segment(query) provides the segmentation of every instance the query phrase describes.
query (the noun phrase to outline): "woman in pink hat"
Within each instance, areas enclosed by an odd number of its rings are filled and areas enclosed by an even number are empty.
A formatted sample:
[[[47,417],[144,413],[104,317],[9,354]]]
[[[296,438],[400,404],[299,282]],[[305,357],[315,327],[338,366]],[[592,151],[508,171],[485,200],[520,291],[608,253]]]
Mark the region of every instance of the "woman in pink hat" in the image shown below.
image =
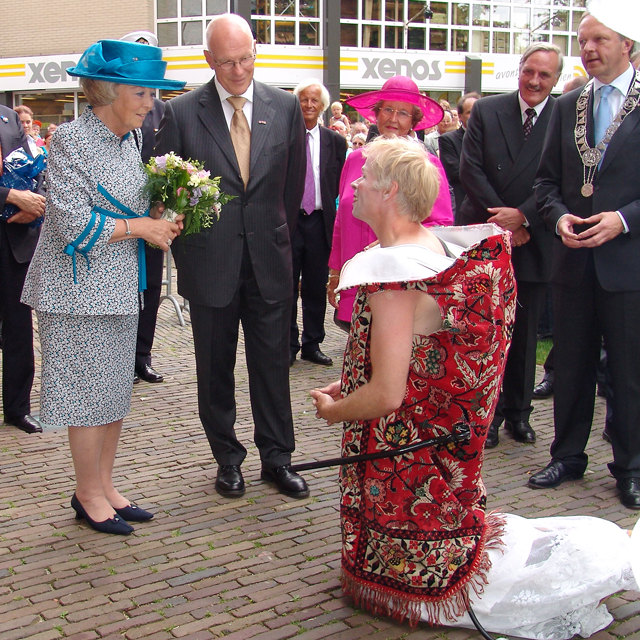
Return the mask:
[[[423,144],[416,138],[411,136],[412,132],[434,126],[443,118],[443,110],[437,102],[422,94],[413,80],[404,76],[396,76],[386,81],[382,89],[361,94],[345,101],[368,120],[377,124],[381,137],[406,137],[415,140],[416,144]],[[361,148],[349,154],[341,175],[338,208],[335,221],[329,265],[330,271],[327,287],[329,303],[337,309],[336,322],[347,330],[350,322],[355,298],[355,289],[342,291],[337,303],[335,291],[342,266],[355,255],[376,240],[376,236],[367,224],[353,217],[353,190],[350,184],[360,177],[365,158]],[[431,214],[424,222],[424,226],[444,226],[453,224],[453,213],[448,182],[443,168],[437,157],[429,155],[430,161],[438,168],[440,185],[438,195]]]

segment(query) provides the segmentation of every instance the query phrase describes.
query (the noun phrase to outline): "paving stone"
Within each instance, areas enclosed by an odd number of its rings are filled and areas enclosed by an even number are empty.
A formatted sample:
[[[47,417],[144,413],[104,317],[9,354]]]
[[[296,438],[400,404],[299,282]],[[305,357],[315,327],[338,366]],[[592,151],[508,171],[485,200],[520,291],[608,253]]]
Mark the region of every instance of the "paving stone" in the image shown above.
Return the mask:
[[[339,493],[336,468],[304,473],[311,490],[310,498],[300,501],[289,499],[259,480],[261,462],[255,446],[242,338],[236,367],[237,435],[249,450],[243,468],[248,491],[240,501],[221,498],[214,490],[216,466],[198,417],[194,355],[190,326],[179,328],[171,305],[161,305],[154,349],[154,366],[166,376],[161,385],[141,384],[134,386],[130,416],[126,419],[114,472],[119,487],[128,497],[157,514],[153,521],[137,525],[133,535],[126,537],[100,535],[74,519],[68,503],[73,492],[72,468],[65,430],[49,430],[32,436],[0,425],[0,444],[3,454],[0,494],[0,639],[159,640],[222,638],[272,640],[292,638],[346,640],[438,640],[466,640],[480,638],[474,630],[421,627],[413,628],[357,610],[339,588],[340,550]],[[626,528],[632,527],[638,515],[622,507],[606,465],[611,459],[611,449],[599,438],[606,406],[597,398],[593,431],[588,447],[590,466],[583,480],[564,484],[554,490],[532,491],[525,486],[530,472],[546,466],[553,433],[552,400],[536,402],[531,421],[539,437],[535,446],[521,446],[505,434],[497,448],[487,452],[483,476],[489,493],[488,507],[533,517],[573,513],[602,516]],[[339,456],[341,425],[326,426],[315,419],[308,391],[333,381],[340,371],[297,361],[290,374],[296,441],[295,462]],[[640,593],[630,590],[606,601],[617,621],[590,640],[640,640]],[[347,337],[334,326],[328,312],[323,350],[339,362]],[[36,379],[32,401],[35,414],[39,406],[40,356],[36,325]]]

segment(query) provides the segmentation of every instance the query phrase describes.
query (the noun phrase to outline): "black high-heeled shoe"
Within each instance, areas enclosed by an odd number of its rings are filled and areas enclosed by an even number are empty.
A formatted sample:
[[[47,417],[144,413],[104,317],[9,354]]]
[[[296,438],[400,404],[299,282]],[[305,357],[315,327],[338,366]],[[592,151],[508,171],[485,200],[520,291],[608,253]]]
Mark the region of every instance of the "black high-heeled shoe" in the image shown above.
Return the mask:
[[[129,503],[131,504],[121,509],[114,508],[117,514],[126,521],[135,522],[147,522],[154,518],[154,514],[139,507],[133,503]]]
[[[93,520],[88,514],[74,493],[71,502],[71,507],[76,511],[76,521],[84,518],[91,528],[97,531],[105,533],[121,535],[128,535],[134,531],[134,528],[125,522],[116,514],[113,518],[98,522]]]

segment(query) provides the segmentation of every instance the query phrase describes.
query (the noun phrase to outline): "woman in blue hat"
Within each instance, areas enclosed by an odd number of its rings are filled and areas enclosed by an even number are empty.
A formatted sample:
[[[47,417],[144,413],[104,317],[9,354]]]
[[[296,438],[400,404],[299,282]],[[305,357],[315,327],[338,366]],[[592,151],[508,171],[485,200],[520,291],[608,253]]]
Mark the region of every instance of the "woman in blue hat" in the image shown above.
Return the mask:
[[[90,105],[77,120],[60,126],[52,142],[48,168],[48,189],[44,227],[25,282],[22,301],[37,311],[42,352],[41,421],[48,425],[67,426],[76,479],[76,490],[71,502],[77,519],[83,518],[97,531],[127,535],[134,530],[126,521],[140,522],[152,519],[153,514],[137,507],[118,492],[113,483],[112,471],[123,420],[130,408],[140,293],[145,289],[144,241],[148,241],[167,250],[183,225],[149,216],[149,198],[144,194],[145,178],[140,155],[142,140],[140,128],[153,103],[155,88],[181,89],[185,83],[163,79],[166,67],[160,48],[137,43],[103,40],[86,49],[76,67],[67,69],[68,74],[79,77],[81,87]]]

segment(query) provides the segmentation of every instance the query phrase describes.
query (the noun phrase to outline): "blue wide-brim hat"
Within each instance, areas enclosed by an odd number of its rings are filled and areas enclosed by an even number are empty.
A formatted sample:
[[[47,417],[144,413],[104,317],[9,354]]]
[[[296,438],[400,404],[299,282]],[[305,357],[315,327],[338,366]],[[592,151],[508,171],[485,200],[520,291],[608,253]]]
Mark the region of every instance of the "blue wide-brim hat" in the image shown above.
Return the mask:
[[[68,75],[116,83],[153,88],[174,90],[183,88],[187,82],[164,79],[167,63],[162,58],[162,52],[160,48],[145,44],[115,40],[101,40],[89,47],[84,53],[75,67],[67,68]]]

